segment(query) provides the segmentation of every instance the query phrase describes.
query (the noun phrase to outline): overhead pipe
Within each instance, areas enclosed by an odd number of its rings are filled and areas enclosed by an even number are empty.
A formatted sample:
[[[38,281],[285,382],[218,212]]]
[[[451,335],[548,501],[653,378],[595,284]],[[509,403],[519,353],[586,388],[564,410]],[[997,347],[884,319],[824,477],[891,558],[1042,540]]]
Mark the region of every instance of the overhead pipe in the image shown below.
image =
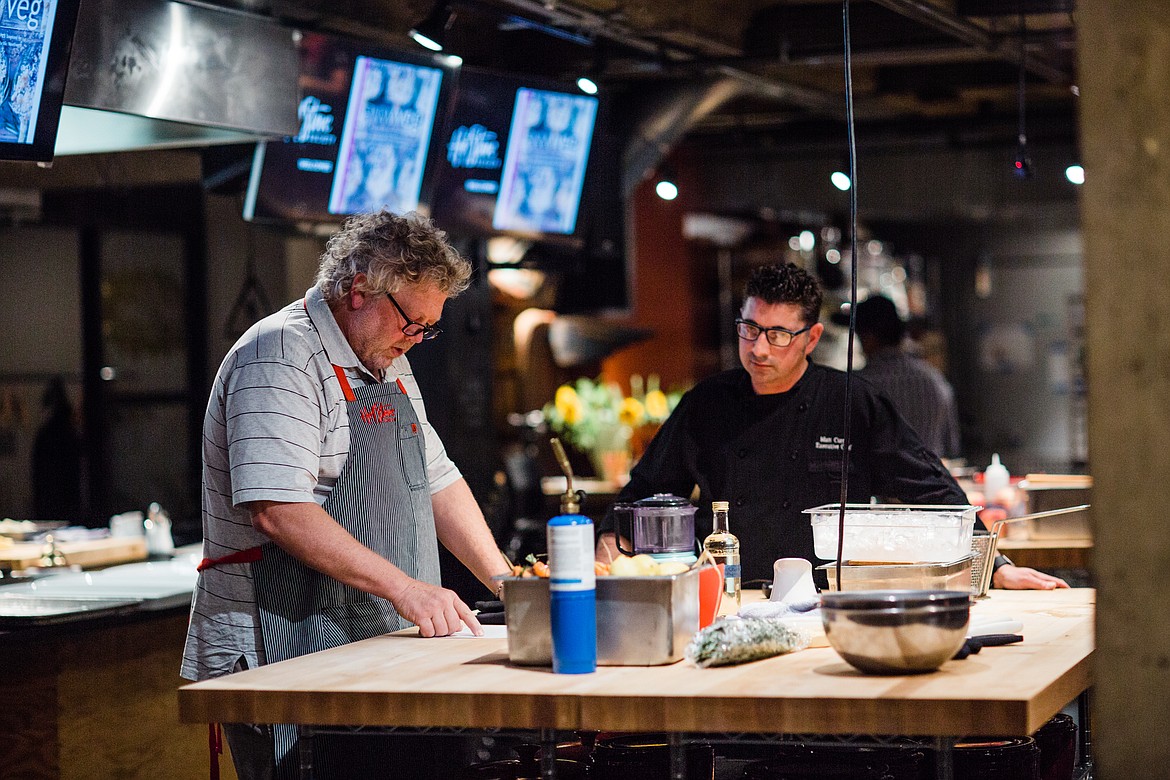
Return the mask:
[[[725,77],[740,81],[744,88],[760,95],[777,99],[821,113],[844,115],[843,101],[838,95],[750,72],[727,63],[727,58],[742,56],[742,50],[707,38],[702,49],[694,49],[650,39],[633,31],[626,25],[618,23],[594,12],[564,4],[554,4],[538,0],[493,0],[492,5],[510,7],[521,13],[540,18],[552,24],[575,28],[596,39],[603,38],[657,59],[672,51],[682,55],[687,59],[668,60],[663,64],[666,69],[677,66],[696,67],[718,77]],[[712,58],[718,60],[709,65],[705,64]]]
[[[1014,63],[1024,63],[1026,69],[1052,83],[1067,84],[1072,83],[1072,77],[1064,68],[1035,53],[1028,53],[1022,41],[994,36],[985,29],[963,18],[942,9],[925,0],[872,0],[877,4],[915,21],[951,36],[967,44],[981,48]]]
[[[686,59],[667,60],[663,68],[692,67],[707,75],[704,79],[676,85],[639,104],[631,139],[623,152],[622,169],[622,193],[627,199],[639,183],[652,174],[660,162],[684,134],[731,99],[744,94],[754,94],[801,107],[822,114],[841,117],[845,110],[839,95],[763,76],[727,64],[726,58],[743,53],[734,47],[708,39],[700,50],[665,44],[640,35],[626,26],[588,10],[536,0],[494,0],[493,5],[503,6],[550,23],[579,30],[596,39],[605,39],[660,60],[669,51],[683,55]],[[707,65],[709,59],[721,60]]]

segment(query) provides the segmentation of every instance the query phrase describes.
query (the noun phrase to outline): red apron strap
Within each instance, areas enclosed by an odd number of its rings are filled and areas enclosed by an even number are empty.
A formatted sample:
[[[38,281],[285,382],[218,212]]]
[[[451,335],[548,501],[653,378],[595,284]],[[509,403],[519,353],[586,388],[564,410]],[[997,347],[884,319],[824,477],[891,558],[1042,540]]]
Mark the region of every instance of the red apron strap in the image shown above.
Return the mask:
[[[219,780],[220,774],[219,756],[222,755],[222,734],[219,723],[209,723],[209,752],[210,762],[209,766],[210,780]]]
[[[333,368],[336,375],[344,397],[347,402],[354,402],[356,398],[348,379],[345,375],[343,368],[335,364]]]
[[[396,382],[401,392],[405,395],[407,394],[407,391],[401,379],[402,378],[396,378]]]
[[[228,555],[217,558],[204,558],[198,565],[196,570],[200,572],[210,568],[225,564],[240,563],[248,563],[261,560],[262,556],[262,548],[258,546],[232,553]]]

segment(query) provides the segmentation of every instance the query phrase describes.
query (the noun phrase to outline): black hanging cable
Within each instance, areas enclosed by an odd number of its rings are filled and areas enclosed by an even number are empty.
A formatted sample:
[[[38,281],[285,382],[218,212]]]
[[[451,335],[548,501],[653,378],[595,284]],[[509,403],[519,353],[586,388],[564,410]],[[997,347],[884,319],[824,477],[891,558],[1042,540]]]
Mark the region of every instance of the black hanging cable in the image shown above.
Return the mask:
[[[1018,4],[1021,36],[1018,84],[1018,146],[1016,159],[1014,165],[1016,174],[1021,178],[1030,178],[1032,171],[1028,149],[1026,127],[1026,78],[1027,34],[1026,17],[1021,4]]]
[[[841,485],[838,524],[838,536],[836,578],[836,589],[841,592],[841,572],[843,564],[843,545],[845,533],[845,517],[848,492],[848,480],[851,439],[851,427],[853,360],[856,319],[857,285],[857,244],[858,240],[857,221],[857,199],[858,179],[857,175],[855,129],[853,102],[849,0],[843,0],[844,56],[846,114],[850,178],[850,216],[851,246],[850,269],[850,310],[848,331],[845,394],[843,421],[844,429],[841,460]]]

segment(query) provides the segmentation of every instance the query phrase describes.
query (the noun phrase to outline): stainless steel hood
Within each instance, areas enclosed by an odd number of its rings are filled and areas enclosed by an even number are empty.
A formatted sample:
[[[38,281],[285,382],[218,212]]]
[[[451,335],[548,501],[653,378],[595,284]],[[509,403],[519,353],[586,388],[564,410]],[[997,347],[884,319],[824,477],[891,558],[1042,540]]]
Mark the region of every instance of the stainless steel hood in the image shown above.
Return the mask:
[[[257,134],[168,121],[127,114],[69,106],[65,106],[62,111],[55,148],[55,156],[117,152],[133,150],[194,147],[255,141]]]
[[[56,155],[230,143],[294,135],[298,130],[297,107],[299,100],[296,32],[256,16],[158,0],[86,0],[82,6],[75,36]]]

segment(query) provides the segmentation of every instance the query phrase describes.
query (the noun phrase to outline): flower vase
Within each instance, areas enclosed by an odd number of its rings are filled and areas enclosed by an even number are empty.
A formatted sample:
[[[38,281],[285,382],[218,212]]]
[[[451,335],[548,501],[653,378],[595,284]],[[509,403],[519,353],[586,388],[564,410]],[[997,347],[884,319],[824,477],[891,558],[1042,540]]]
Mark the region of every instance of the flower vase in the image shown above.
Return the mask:
[[[623,447],[618,449],[594,450],[590,452],[590,459],[597,478],[601,480],[621,485],[628,481],[631,462],[631,455],[628,448]]]
[[[635,463],[641,458],[650,442],[657,433],[662,424],[655,422],[649,423],[644,423],[634,428],[631,436],[630,445],[632,461]]]

